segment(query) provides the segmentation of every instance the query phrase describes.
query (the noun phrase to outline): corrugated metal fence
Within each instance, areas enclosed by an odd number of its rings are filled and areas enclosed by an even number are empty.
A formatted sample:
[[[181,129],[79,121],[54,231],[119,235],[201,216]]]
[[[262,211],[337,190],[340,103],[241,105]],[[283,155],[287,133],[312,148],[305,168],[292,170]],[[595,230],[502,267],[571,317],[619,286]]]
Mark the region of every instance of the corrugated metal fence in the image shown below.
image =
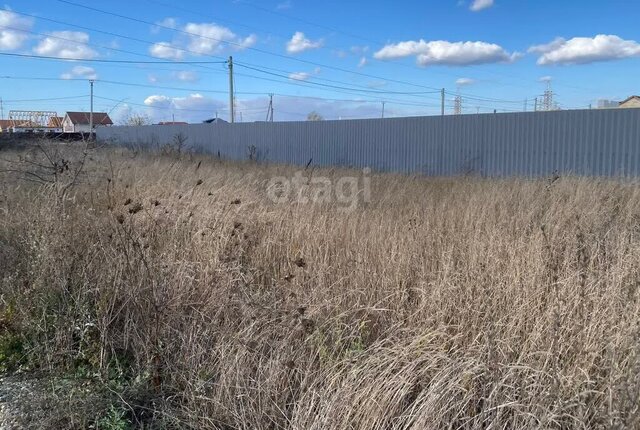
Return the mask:
[[[321,166],[370,167],[375,170],[442,176],[460,175],[505,176],[539,176],[553,173],[606,176],[640,176],[640,109],[609,109],[605,110],[576,110],[568,111],[421,117],[332,121],[178,125],[98,128],[97,139],[125,145],[154,148],[171,143],[180,135],[186,138],[185,144],[190,150],[208,153],[235,160],[257,159],[263,161],[303,165],[309,164]]]

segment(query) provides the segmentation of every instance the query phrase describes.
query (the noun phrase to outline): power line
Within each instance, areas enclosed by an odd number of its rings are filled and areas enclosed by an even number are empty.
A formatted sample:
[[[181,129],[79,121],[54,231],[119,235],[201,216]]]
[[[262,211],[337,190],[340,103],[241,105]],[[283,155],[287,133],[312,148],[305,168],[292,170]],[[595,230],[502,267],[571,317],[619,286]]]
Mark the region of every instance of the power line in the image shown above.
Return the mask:
[[[139,64],[174,64],[178,65],[209,64],[222,64],[226,61],[150,61],[128,60],[115,60],[97,59],[75,58],[59,57],[36,55],[27,54],[7,53],[2,52],[0,55],[24,58],[39,59],[51,60],[68,61],[80,61],[84,62],[107,63]]]
[[[425,91],[419,92],[408,92],[390,91],[376,90],[357,85],[356,86],[364,89],[357,89],[357,91],[370,93],[381,94],[410,95],[422,95],[439,93],[440,90]],[[260,68],[254,66],[250,66],[249,63],[240,63],[236,62],[236,64],[249,69],[263,73],[288,79],[292,79],[288,76],[285,76],[264,70],[265,69],[278,70],[287,73],[292,73],[279,69],[275,69],[266,67]],[[344,87],[318,83],[311,81],[303,81],[307,83],[327,87],[341,89],[356,90],[356,88],[348,88]],[[316,79],[331,82],[341,83],[341,81],[318,78],[313,78]]]
[[[241,43],[207,36],[182,30],[132,17],[73,2],[68,0],[54,0],[58,2],[74,6],[135,22],[166,29],[172,31],[206,40],[211,40],[220,43],[225,43],[229,45],[238,47],[242,49],[246,49],[277,57],[325,68],[381,80],[433,90],[438,90],[436,88],[399,80],[391,79],[359,72],[319,63],[269,51],[251,46],[246,46]]]
[[[340,33],[355,39],[357,39],[371,43],[382,44],[378,41],[362,36],[357,35],[332,27],[320,24],[315,23],[301,18],[295,17],[276,11],[271,10],[247,1],[240,0],[236,3],[246,5],[265,12],[274,15],[282,17],[319,28],[333,32]]]
[[[219,43],[224,43],[283,58],[343,72],[396,83],[429,89],[436,91],[439,89],[409,82],[391,79],[336,67],[297,58],[253,47],[247,47],[237,42],[209,37],[203,35],[182,30],[160,24],[154,23],[120,14],[115,13],[65,0],[56,0],[56,1],[70,5],[121,18],[158,27],[196,37],[215,41]],[[153,44],[153,42],[143,40],[108,32],[103,32],[137,41],[144,43]],[[203,53],[186,50],[178,47],[173,48],[186,52],[190,52],[200,56]],[[102,32],[101,30],[90,29],[87,27],[83,27],[92,31]],[[102,47],[106,49],[114,49],[107,47]],[[137,53],[131,53],[135,55],[142,55]],[[217,59],[221,57],[211,56]],[[80,25],[75,27],[82,28]],[[395,65],[400,63],[391,63]],[[322,80],[321,77],[316,79]],[[492,101],[487,99],[486,101]]]
[[[77,96],[70,96],[64,97],[48,98],[30,99],[26,99],[2,100],[6,103],[14,103],[29,102],[48,101],[52,101],[65,100],[82,98],[89,97],[88,95],[81,95]]]
[[[345,90],[362,92],[376,94],[401,94],[406,95],[429,94],[433,94],[440,91],[432,91],[419,93],[415,92],[411,93],[405,92],[394,92],[384,91],[369,89],[362,89],[352,88],[321,83],[310,81],[299,81],[306,84],[330,88],[335,89],[340,89]],[[242,67],[259,72],[270,75],[287,79],[287,80],[291,79],[290,77],[271,72],[239,63],[236,63]]]
[[[125,38],[144,43],[155,45],[155,42],[145,41],[141,39],[133,38],[115,33],[110,32],[106,32],[88,27],[80,26],[46,18],[39,18],[50,21],[83,29],[90,31],[94,31]],[[428,94],[428,92],[421,92],[423,93],[415,92],[416,93],[404,92],[378,91],[367,89],[361,90],[354,88],[348,88],[349,90],[354,91],[369,92],[383,94],[405,94],[407,95]],[[224,63],[227,61],[221,61],[217,62],[158,62],[158,64],[204,64],[208,63],[217,64]],[[113,48],[99,46],[64,38],[57,36],[52,36],[36,33],[44,36],[53,37],[72,42],[77,44],[81,44],[89,46],[99,47],[107,49],[111,49]],[[345,82],[320,78],[315,78],[317,79],[329,82],[343,83]],[[136,53],[129,51],[119,50],[136,55],[141,55],[146,57],[153,58],[152,56]],[[179,49],[184,51],[193,53],[198,55],[202,55],[194,51],[191,51],[175,47],[175,49]],[[37,18],[36,16],[19,12],[16,13],[26,16]],[[294,83],[288,82],[286,83],[290,85],[295,85]],[[211,56],[214,58],[220,58],[222,57]],[[293,73],[289,71],[284,71],[287,73]],[[195,34],[193,35],[200,37],[199,35]],[[280,69],[271,69],[275,71]],[[257,79],[262,79],[257,77],[253,76]],[[131,61],[132,64],[137,62]],[[141,64],[145,64],[144,62],[140,62]],[[244,75],[248,77],[252,75]],[[356,85],[357,86],[363,88],[362,86]],[[155,62],[149,62],[150,64]],[[251,63],[245,63],[249,65]],[[187,33],[188,34],[194,34],[192,33]]]
[[[53,19],[11,10],[10,12],[35,19],[42,20],[76,28],[84,30],[112,36],[150,45],[152,46],[157,44],[157,42],[150,41],[133,37],[112,32],[70,23]],[[177,46],[170,43],[166,43],[166,46],[180,51],[197,55],[202,55],[201,53]],[[213,58],[217,58],[221,60],[220,62],[223,63],[226,61],[224,58],[212,55],[207,55]],[[144,55],[146,57],[155,58],[155,57]],[[10,11],[6,8],[2,10]],[[140,55],[142,54],[134,53],[136,55]],[[80,41],[75,43],[81,43]]]
[[[212,93],[226,94],[226,91],[188,88],[170,87],[135,83],[97,79],[96,82],[100,82],[104,84],[111,84],[115,85],[139,87],[158,89],[163,89],[181,91],[201,92]],[[57,81],[86,82],[88,79],[76,78],[67,79],[59,78],[33,77],[0,76],[0,79],[22,80],[45,81]],[[242,94],[248,94],[261,95],[266,94],[263,92],[253,92],[255,93],[246,92]]]

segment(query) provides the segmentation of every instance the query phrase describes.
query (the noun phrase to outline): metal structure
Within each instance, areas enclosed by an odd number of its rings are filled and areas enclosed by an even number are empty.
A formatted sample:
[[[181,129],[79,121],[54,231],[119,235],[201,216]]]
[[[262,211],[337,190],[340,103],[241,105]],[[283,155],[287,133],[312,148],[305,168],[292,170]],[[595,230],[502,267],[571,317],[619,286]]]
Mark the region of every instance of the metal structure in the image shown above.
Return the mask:
[[[554,101],[554,92],[553,92],[550,78],[546,82],[546,89],[543,94],[542,111],[552,111],[558,109],[556,104]]]
[[[454,100],[454,107],[453,114],[456,115],[461,115],[462,113],[462,98],[460,95],[456,95],[455,99]]]
[[[250,156],[261,161],[299,165],[339,166],[435,176],[475,175],[482,176],[520,176],[531,177],[558,174],[570,174],[596,176],[640,176],[640,109],[606,109],[602,110],[568,110],[564,111],[463,115],[331,121],[275,122],[200,124],[179,126],[103,127],[97,130],[98,139],[124,145],[153,148],[172,143],[176,137],[186,138],[185,145],[193,150],[235,160],[247,160]]]
[[[57,112],[51,111],[25,111],[11,110],[9,113],[9,120],[14,120],[17,127],[18,126],[25,125],[29,127],[47,127],[52,117],[58,117]]]

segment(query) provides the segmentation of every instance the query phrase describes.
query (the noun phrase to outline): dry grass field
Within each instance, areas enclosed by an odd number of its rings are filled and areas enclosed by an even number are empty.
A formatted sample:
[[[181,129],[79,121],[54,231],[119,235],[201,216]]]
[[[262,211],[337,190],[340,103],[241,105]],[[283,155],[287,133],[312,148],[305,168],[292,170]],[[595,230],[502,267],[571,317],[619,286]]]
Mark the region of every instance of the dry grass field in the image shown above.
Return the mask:
[[[550,178],[537,180],[460,178],[438,179],[371,174],[371,199],[348,212],[338,202],[278,204],[267,198],[267,185],[274,176],[292,177],[297,168],[226,162],[201,156],[137,153],[121,149],[89,149],[85,157],[79,145],[0,150],[0,365],[7,372],[49,376],[74,386],[58,396],[42,424],[55,428],[334,429],[386,429],[638,428],[640,424],[640,186],[623,181],[577,178]],[[308,168],[303,175],[338,178],[359,172]]]

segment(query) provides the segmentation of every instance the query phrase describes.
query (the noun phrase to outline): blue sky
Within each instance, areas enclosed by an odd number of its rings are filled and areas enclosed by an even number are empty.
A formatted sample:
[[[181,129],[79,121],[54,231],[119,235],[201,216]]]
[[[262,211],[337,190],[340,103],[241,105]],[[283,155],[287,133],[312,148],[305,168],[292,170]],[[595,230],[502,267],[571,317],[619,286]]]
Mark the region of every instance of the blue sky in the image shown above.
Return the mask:
[[[446,88],[446,112],[451,113],[456,93],[461,96],[463,113],[522,110],[533,109],[534,99],[542,94],[549,79],[559,108],[585,108],[601,99],[622,99],[639,92],[640,36],[636,18],[640,15],[640,2],[629,0],[589,1],[456,0],[387,2],[268,0],[175,1],[153,0],[94,2],[79,0],[9,0],[0,11],[0,52],[22,56],[0,55],[0,89],[5,117],[10,109],[88,110],[89,79],[95,79],[96,110],[110,111],[117,120],[133,113],[145,113],[157,121],[174,119],[196,122],[216,114],[228,118],[228,78],[224,59],[234,56],[237,120],[249,121],[265,119],[269,92],[274,94],[275,120],[301,120],[313,109],[328,119],[381,116],[383,100],[386,116],[431,115],[440,113],[438,88]],[[104,63],[104,61],[160,61],[165,64]],[[23,56],[41,56],[74,59],[81,61],[45,60]],[[182,64],[178,62],[204,62],[208,64]]]

